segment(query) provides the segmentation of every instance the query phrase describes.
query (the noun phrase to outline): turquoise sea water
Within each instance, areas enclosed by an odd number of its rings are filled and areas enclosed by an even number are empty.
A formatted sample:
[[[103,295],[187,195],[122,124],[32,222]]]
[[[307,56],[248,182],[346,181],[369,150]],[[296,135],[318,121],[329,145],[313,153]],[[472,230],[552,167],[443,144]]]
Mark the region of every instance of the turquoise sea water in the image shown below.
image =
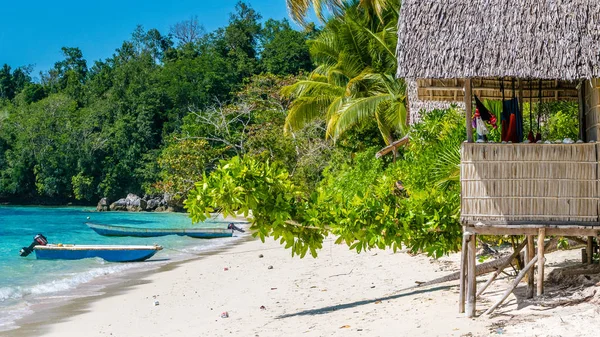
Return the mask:
[[[0,206],[0,331],[12,328],[16,320],[32,313],[36,305],[82,296],[91,289],[90,284],[100,286],[103,280],[110,280],[111,276],[158,267],[166,263],[192,257],[194,253],[215,248],[235,242],[239,237],[206,240],[175,236],[147,238],[121,237],[105,237],[97,234],[85,225],[86,221],[98,223],[138,227],[171,228],[192,227],[191,221],[186,214],[172,213],[95,212],[93,208],[73,207],[52,208],[48,207],[24,207]],[[43,233],[50,243],[81,244],[159,244],[165,248],[148,261],[135,263],[109,263],[99,259],[89,259],[74,261],[35,260],[35,252],[25,258],[19,256],[19,249],[30,244],[37,233]],[[226,227],[227,223],[221,218],[216,218],[193,226],[214,227]]]

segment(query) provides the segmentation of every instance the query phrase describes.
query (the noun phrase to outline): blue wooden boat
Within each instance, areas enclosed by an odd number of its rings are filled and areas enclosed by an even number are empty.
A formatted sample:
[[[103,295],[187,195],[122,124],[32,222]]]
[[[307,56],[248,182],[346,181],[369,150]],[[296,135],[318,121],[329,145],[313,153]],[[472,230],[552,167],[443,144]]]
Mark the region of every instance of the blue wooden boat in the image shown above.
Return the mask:
[[[99,234],[105,236],[121,236],[144,237],[155,237],[171,235],[187,236],[197,238],[202,238],[207,239],[214,238],[231,237],[233,234],[233,229],[227,228],[179,228],[140,228],[89,223],[89,221],[86,225]]]
[[[162,247],[157,245],[153,246],[129,245],[78,245],[56,244],[48,244],[46,245],[36,245],[33,249],[37,259],[52,260],[58,259],[67,260],[76,260],[88,258],[94,258],[98,257],[110,262],[133,262],[146,260],[153,256],[157,251],[162,250]]]

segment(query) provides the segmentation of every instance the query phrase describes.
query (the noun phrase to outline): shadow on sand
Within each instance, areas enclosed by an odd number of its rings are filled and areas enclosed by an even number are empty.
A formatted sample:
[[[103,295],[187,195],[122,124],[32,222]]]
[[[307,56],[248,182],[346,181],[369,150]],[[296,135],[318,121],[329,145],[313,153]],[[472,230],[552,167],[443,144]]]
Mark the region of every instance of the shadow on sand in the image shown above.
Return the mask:
[[[277,319],[283,319],[296,316],[308,316],[326,314],[330,312],[344,309],[353,308],[358,306],[365,305],[373,303],[380,301],[385,301],[392,300],[408,296],[431,292],[441,290],[446,290],[455,287],[455,285],[450,285],[446,286],[440,286],[427,289],[416,289],[412,291],[404,293],[404,292],[396,294],[378,298],[358,301],[342,304],[307,310],[301,311],[294,313],[282,315],[277,317]]]

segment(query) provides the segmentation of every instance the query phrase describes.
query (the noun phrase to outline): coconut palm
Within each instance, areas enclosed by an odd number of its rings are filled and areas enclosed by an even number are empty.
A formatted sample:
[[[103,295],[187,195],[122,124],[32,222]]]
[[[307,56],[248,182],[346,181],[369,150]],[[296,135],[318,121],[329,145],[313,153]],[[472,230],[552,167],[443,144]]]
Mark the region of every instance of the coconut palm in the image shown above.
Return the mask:
[[[318,67],[305,79],[283,89],[283,93],[294,98],[285,125],[286,133],[300,128],[307,122],[317,117],[324,117],[327,122],[327,136],[336,139],[349,129],[369,119],[375,119],[386,144],[393,142],[395,132],[404,134],[406,125],[405,90],[404,81],[394,77],[396,62],[395,54],[397,11],[389,9],[382,13],[383,22],[373,17],[363,8],[356,4],[344,7],[344,15],[330,19],[321,33],[313,40],[309,41],[311,56]]]
[[[342,15],[344,6],[349,4],[351,5],[357,3],[357,0],[286,0],[288,10],[293,20],[301,24],[305,24],[306,23],[305,19],[310,8],[313,8],[318,19],[325,23],[325,11],[337,15]],[[358,4],[369,13],[373,13],[382,20],[383,13],[389,8],[393,7],[397,1],[393,0],[359,0]]]

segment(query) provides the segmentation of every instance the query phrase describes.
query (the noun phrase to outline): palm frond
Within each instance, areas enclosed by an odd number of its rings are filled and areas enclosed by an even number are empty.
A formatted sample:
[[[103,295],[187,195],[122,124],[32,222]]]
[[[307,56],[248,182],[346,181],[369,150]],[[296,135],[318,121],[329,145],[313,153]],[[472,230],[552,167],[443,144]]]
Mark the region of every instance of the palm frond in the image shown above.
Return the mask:
[[[321,96],[311,97],[305,96],[296,98],[291,105],[285,120],[284,129],[284,133],[288,133],[294,130],[300,129],[308,122],[320,116],[324,116],[328,108],[336,98],[335,96],[326,96]]]
[[[300,80],[293,84],[285,87],[281,89],[281,94],[286,97],[298,97],[328,95],[337,96],[343,94],[343,88],[326,82],[311,80]]]
[[[433,176],[436,181],[436,186],[445,189],[449,189],[452,185],[460,182],[460,142],[453,144],[446,144],[449,146],[443,146],[433,166],[432,173]]]
[[[382,116],[381,109],[377,108],[375,112],[375,117],[378,127],[379,130],[383,138],[386,145],[390,145],[393,141],[392,131],[388,123],[385,122],[385,116]]]
[[[380,95],[354,99],[350,99],[340,110],[338,119],[332,129],[333,131],[332,138],[336,139],[346,131],[360,122],[365,120],[368,118],[374,118],[377,109],[379,104],[391,98],[391,95]]]
[[[312,6],[318,19],[322,22],[325,22],[325,16],[324,11],[326,10],[335,15],[339,15],[343,7],[343,0],[286,0],[287,9],[290,16],[296,22],[304,26],[307,24],[305,19],[311,6]]]

